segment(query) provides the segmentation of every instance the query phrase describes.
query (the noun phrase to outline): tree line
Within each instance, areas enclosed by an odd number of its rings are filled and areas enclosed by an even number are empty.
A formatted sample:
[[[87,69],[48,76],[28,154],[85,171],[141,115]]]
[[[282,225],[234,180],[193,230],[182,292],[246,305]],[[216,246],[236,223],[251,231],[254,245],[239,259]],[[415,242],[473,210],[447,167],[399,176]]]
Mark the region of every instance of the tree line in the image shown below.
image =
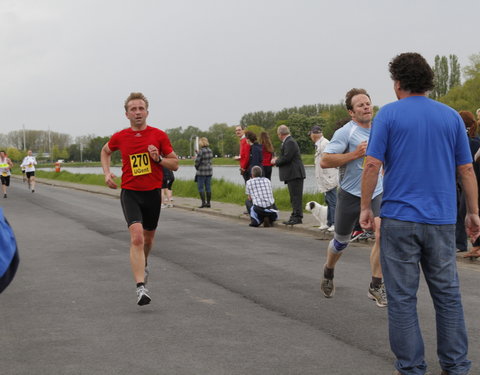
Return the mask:
[[[280,144],[276,134],[277,127],[283,124],[289,127],[293,136],[297,141],[302,153],[313,153],[314,147],[307,133],[315,125],[320,125],[326,138],[330,139],[336,129],[350,119],[343,102],[338,104],[316,104],[285,108],[279,111],[257,111],[244,114],[238,123],[259,136],[263,130],[268,133],[276,150],[279,150]],[[17,161],[21,160],[30,148],[40,160],[99,161],[101,148],[109,140],[109,136],[101,137],[90,135],[78,137],[74,140],[67,134],[47,131],[27,130],[16,130],[4,135],[0,134],[0,148],[5,149],[12,160]],[[432,66],[435,76],[435,88],[428,94],[431,98],[444,103],[459,111],[468,110],[474,113],[480,106],[480,54],[470,56],[470,64],[461,69],[456,55],[442,56],[437,55]],[[189,158],[195,155],[194,142],[196,137],[207,137],[214,155],[227,157],[239,154],[239,143],[235,133],[235,125],[230,126],[225,123],[214,123],[206,131],[193,126],[165,129],[178,156]],[[112,156],[113,162],[118,162],[121,156],[116,151]],[[461,83],[461,71],[465,78],[465,82]],[[374,107],[374,112],[377,113],[378,107]]]

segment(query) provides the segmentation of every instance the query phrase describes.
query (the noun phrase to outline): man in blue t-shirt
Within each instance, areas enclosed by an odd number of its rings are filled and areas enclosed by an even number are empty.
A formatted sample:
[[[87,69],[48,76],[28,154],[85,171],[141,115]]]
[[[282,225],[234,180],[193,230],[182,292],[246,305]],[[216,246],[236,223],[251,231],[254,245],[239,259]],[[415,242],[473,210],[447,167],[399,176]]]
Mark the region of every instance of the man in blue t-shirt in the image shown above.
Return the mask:
[[[437,354],[444,374],[467,374],[471,365],[467,357],[468,342],[456,268],[455,228],[456,218],[456,197],[455,172],[459,174],[465,188],[467,209],[466,222],[467,233],[473,238],[479,237],[480,229],[480,220],[478,216],[477,187],[468,141],[463,122],[457,112],[447,106],[426,97],[426,93],[433,88],[433,71],[423,57],[416,53],[402,53],[390,61],[390,71],[398,101],[384,106],[375,118],[368,146],[366,162],[362,180],[362,208],[360,222],[363,228],[368,229],[373,226],[373,216],[370,204],[380,169],[384,165],[384,191],[381,209],[381,261],[388,298],[389,333],[391,348],[396,356],[396,374],[402,375],[425,374],[427,366],[424,359],[424,345],[419,326],[416,305],[421,266],[431,294],[436,312],[437,338]]]
[[[320,163],[321,168],[332,168],[339,167],[344,170],[337,196],[335,215],[334,239],[329,243],[323,279],[321,283],[321,289],[325,297],[329,298],[333,297],[335,290],[333,279],[335,266],[350,241],[352,231],[359,218],[361,193],[361,177],[370,130],[373,113],[373,109],[369,95],[364,89],[354,89],[347,92],[345,103],[352,120],[336,131],[330,142],[325,148]],[[378,239],[380,231],[376,230],[376,240],[371,253],[371,265],[372,279],[368,289],[368,297],[375,301],[378,307],[387,307],[387,299],[384,285],[382,281],[382,272],[380,264],[380,251]],[[375,188],[373,205],[377,219],[380,212],[380,204],[382,197],[382,179],[379,175]]]

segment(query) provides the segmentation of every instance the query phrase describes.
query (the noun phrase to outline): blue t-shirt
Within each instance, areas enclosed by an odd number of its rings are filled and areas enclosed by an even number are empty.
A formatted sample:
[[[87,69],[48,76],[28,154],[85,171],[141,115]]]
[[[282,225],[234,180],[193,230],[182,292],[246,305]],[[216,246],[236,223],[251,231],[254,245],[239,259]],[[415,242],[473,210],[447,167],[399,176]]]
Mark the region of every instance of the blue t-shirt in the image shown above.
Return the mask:
[[[371,135],[366,154],[384,162],[384,191],[381,209],[381,216],[398,220],[440,225],[456,223],[456,188],[455,175],[457,166],[467,164],[472,162],[465,126],[460,116],[452,108],[423,96],[411,96],[382,107],[373,122]]]
[[[368,141],[370,133],[370,128],[365,128],[358,126],[356,122],[350,121],[335,132],[330,142],[324,149],[324,153],[337,154],[347,153],[354,151],[361,142]],[[346,164],[345,167],[343,177],[340,182],[340,186],[344,191],[361,198],[361,179],[364,163],[364,157],[356,159]],[[383,188],[382,183],[382,176],[380,175],[373,196],[374,197],[382,193]]]

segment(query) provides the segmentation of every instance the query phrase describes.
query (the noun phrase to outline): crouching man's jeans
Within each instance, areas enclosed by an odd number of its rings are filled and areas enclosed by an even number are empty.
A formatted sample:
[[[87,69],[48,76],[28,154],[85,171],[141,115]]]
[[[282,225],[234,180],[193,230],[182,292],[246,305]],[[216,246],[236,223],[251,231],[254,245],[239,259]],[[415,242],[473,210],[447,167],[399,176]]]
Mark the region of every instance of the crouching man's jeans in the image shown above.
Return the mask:
[[[467,358],[468,342],[460,293],[458,276],[456,266],[455,225],[435,225],[401,221],[386,218],[382,218],[381,229],[381,264],[388,297],[388,309],[389,335],[391,348],[397,359],[395,366],[403,375],[424,375],[427,367],[424,358],[424,345],[419,326],[416,307],[420,273],[419,265],[421,266],[433,301],[436,313],[437,343],[437,352],[441,367],[451,375],[466,375],[472,364]]]

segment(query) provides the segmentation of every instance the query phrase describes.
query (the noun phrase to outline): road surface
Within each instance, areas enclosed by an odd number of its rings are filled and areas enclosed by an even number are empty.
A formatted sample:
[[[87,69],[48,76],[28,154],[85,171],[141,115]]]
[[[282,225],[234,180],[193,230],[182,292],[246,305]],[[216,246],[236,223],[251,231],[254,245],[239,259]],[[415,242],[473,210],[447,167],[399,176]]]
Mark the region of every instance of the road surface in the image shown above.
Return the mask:
[[[0,201],[7,217],[14,228],[20,249],[21,263],[16,279],[0,297],[0,374],[108,374],[303,375],[392,374],[394,360],[389,348],[387,332],[387,311],[378,307],[366,297],[369,280],[369,248],[358,244],[349,248],[336,269],[336,296],[332,299],[323,298],[319,286],[327,243],[311,236],[272,228],[251,228],[242,221],[178,209],[163,209],[150,264],[151,274],[148,286],[153,300],[149,306],[138,307],[128,257],[129,238],[118,199],[102,195],[42,185],[32,195],[19,181],[14,181],[7,198]],[[459,270],[470,340],[470,357],[474,362],[471,374],[480,374],[479,267],[460,263]],[[441,372],[436,360],[434,314],[426,286],[423,281],[419,294],[419,313],[425,339],[429,369],[434,374]]]

